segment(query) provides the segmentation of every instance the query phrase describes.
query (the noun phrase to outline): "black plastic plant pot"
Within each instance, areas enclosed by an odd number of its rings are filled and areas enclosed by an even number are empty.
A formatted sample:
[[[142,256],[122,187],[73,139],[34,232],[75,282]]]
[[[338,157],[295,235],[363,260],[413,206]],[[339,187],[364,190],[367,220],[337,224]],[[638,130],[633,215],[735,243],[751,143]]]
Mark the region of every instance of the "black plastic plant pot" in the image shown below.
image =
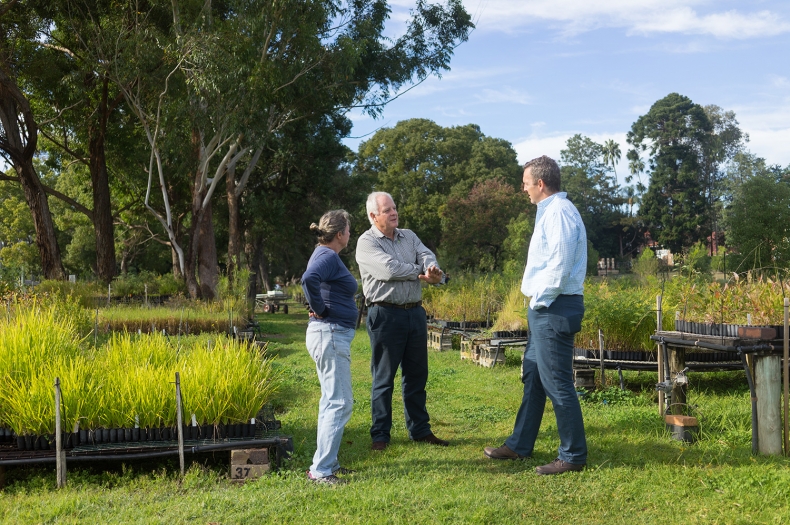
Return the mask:
[[[148,429],[148,433],[149,441],[160,441],[161,439],[161,433],[159,428],[157,427],[152,427]]]
[[[130,433],[130,437],[128,441],[138,442],[141,440],[140,437],[140,428],[130,428],[132,429],[128,429]]]
[[[117,443],[118,441],[118,432],[117,428],[113,428],[109,429],[109,442],[112,443]]]
[[[26,450],[26,436],[17,436],[16,441],[18,450]]]
[[[171,428],[167,427],[162,427],[160,430],[161,439],[164,441],[168,441],[172,440],[173,436],[173,434]]]

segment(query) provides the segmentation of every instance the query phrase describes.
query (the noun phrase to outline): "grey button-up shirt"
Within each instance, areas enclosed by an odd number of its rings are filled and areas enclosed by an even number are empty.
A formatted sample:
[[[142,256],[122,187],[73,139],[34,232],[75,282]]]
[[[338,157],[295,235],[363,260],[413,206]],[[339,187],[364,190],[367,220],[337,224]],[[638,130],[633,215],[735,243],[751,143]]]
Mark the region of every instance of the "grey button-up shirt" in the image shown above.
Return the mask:
[[[407,229],[396,229],[394,240],[389,239],[375,225],[363,233],[358,240],[356,248],[356,258],[360,271],[363,291],[367,303],[378,302],[387,302],[397,304],[413,303],[421,300],[421,282],[417,277],[432,265],[438,266],[434,253],[426,247],[412,231]]]

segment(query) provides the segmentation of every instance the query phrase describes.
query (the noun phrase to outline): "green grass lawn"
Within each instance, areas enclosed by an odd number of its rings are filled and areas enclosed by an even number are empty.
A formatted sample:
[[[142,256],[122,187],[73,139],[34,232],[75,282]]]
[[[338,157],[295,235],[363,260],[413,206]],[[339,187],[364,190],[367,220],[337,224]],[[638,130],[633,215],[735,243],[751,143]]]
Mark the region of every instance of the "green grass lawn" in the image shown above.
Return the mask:
[[[693,446],[672,441],[665,432],[654,401],[655,373],[626,373],[627,394],[612,390],[583,405],[589,448],[589,467],[583,472],[545,478],[534,473],[535,466],[554,460],[558,443],[554,417],[549,403],[532,460],[501,462],[485,458],[483,447],[501,444],[510,432],[521,394],[517,356],[509,356],[508,365],[489,370],[460,360],[457,351],[430,354],[428,405],[435,434],[452,442],[447,448],[409,442],[404,425],[400,398],[396,394],[392,443],[385,452],[370,452],[369,422],[370,352],[365,328],[359,331],[352,347],[355,406],[340,452],[341,464],[357,471],[346,486],[318,486],[304,479],[314,451],[319,387],[313,364],[304,347],[304,311],[262,316],[263,332],[281,335],[269,343],[285,382],[275,405],[285,433],[294,437],[295,454],[281,472],[241,486],[227,480],[227,453],[192,464],[184,480],[179,479],[177,463],[162,462],[70,469],[68,487],[56,491],[54,466],[7,469],[7,489],[0,494],[0,520],[5,523],[434,523],[790,523],[790,463],[786,458],[751,456],[750,397],[742,373],[690,374],[689,402],[695,405],[702,429],[701,440]]]

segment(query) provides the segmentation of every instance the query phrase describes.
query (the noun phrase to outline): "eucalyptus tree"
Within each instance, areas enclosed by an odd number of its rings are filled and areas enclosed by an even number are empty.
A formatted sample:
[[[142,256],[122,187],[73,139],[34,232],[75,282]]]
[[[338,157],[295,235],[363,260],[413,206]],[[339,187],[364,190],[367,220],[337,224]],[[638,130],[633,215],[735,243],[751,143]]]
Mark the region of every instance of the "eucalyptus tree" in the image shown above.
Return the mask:
[[[18,181],[22,187],[26,202],[32,215],[43,274],[47,279],[65,279],[65,273],[45,189],[33,164],[33,160],[37,150],[38,126],[28,99],[19,84],[20,70],[24,67],[36,44],[36,38],[45,24],[26,3],[15,0],[7,0],[0,4],[0,153],[6,162],[13,167],[16,177],[4,175],[0,178]]]
[[[448,68],[453,48],[466,38],[472,22],[459,0],[449,0],[447,7],[418,2],[403,36],[392,41],[383,38],[384,25],[390,13],[386,0],[343,1],[311,0],[201,2],[172,0],[170,10],[172,22],[167,32],[149,24],[149,13],[131,12],[128,24],[133,45],[123,50],[131,60],[117,62],[115,77],[130,107],[139,119],[150,146],[146,205],[159,218],[179,256],[191,295],[212,297],[217,269],[216,246],[213,233],[211,201],[222,177],[231,174],[233,180],[225,182],[232,214],[238,211],[232,201],[239,199],[268,141],[299,119],[312,119],[338,108],[362,107],[374,115],[401,87]],[[161,140],[173,114],[181,114],[190,124],[194,166],[191,172],[191,217],[187,239],[179,242],[174,231],[167,187],[173,175],[166,173]],[[150,193],[157,178],[161,196],[160,212],[153,208]],[[235,170],[241,161],[246,166],[244,175],[236,182]],[[239,231],[232,225],[231,239],[237,251]],[[185,98],[173,101],[170,90],[177,87]],[[139,67],[143,61],[152,67]]]
[[[70,197],[67,204],[87,216],[93,226],[96,260],[94,268],[100,280],[109,282],[116,273],[114,222],[118,210],[113,211],[110,174],[124,170],[129,156],[125,152],[133,148],[133,135],[121,90],[110,77],[117,54],[104,52],[99,43],[102,38],[112,41],[124,36],[123,26],[124,10],[110,0],[51,0],[37,3],[37,14],[49,23],[41,30],[36,60],[28,65],[25,75],[36,112],[42,119],[40,132],[44,138],[40,145],[44,149],[51,164],[56,164],[59,171],[70,169],[75,162],[90,173],[91,200],[83,205],[75,205],[76,196],[67,190],[62,192]]]

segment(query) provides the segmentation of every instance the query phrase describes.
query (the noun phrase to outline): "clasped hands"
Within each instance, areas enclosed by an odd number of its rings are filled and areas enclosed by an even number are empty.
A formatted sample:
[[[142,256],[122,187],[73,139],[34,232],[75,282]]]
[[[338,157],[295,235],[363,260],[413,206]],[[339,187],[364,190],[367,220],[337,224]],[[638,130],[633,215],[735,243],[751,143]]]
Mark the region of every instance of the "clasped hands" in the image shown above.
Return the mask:
[[[418,276],[419,279],[428,283],[429,284],[436,284],[440,282],[444,274],[439,268],[434,265],[432,265],[425,270],[425,274],[422,274]]]

